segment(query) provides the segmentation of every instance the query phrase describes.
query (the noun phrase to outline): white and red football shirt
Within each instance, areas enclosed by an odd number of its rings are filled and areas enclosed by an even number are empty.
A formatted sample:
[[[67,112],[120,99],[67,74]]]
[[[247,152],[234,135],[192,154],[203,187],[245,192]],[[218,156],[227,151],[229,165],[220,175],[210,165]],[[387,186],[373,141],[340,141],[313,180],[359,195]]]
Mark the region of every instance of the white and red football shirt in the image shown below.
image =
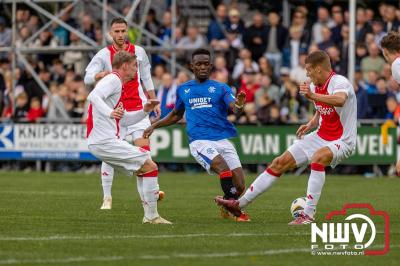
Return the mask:
[[[128,42],[125,48],[125,50],[136,55],[138,64],[138,72],[134,79],[124,84],[124,87],[121,100],[126,111],[134,111],[141,110],[147,101],[147,98],[142,88],[140,80],[142,80],[147,90],[154,90],[154,86],[151,77],[151,67],[146,53],[142,47],[132,44]],[[114,56],[118,51],[114,45],[109,45],[98,52],[92,59],[86,69],[86,72],[84,80],[85,84],[90,85],[95,83],[95,75],[103,71],[112,71],[112,61]]]
[[[393,62],[391,66],[392,75],[394,79],[395,79],[398,84],[400,84],[400,58],[398,58],[400,57],[396,58]]]
[[[122,89],[122,82],[117,72],[112,72],[100,80],[88,96],[89,105],[88,109],[87,128],[87,133],[88,145],[95,144],[100,144],[106,141],[119,138],[120,131],[119,120],[110,117],[111,114],[120,101]]]
[[[337,75],[333,71],[323,86],[318,87],[311,83],[310,88],[312,92],[319,94],[332,95],[339,92],[343,92],[347,94],[347,99],[343,107],[336,107],[320,102],[314,101],[315,108],[320,114],[319,126],[316,133],[323,139],[329,141],[334,141],[339,139],[351,147],[356,146],[357,130],[357,101],[353,86],[347,78],[341,75]]]

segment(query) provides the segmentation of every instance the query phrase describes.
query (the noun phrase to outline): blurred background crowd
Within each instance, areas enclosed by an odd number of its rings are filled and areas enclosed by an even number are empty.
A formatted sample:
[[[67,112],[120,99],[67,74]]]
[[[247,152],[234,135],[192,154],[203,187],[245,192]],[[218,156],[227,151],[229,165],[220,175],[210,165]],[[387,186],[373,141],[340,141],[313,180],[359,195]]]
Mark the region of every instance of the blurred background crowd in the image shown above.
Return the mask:
[[[298,94],[298,84],[306,80],[305,59],[309,52],[319,49],[325,50],[329,54],[335,72],[346,76],[348,71],[349,15],[347,1],[291,1],[289,26],[285,27],[282,22],[282,8],[267,1],[254,1],[251,5],[246,1],[213,1],[216,13],[200,25],[178,9],[175,36],[177,62],[187,67],[192,49],[207,47],[213,51],[214,66],[211,78],[229,84],[235,92],[246,91],[247,103],[244,113],[238,117],[230,115],[229,120],[239,124],[271,124],[298,123],[308,120],[313,111],[313,106]],[[84,119],[86,98],[91,88],[86,88],[83,79],[86,66],[94,53],[70,49],[64,52],[48,53],[38,52],[27,55],[29,61],[51,93],[45,93],[22,63],[17,59],[16,84],[12,87],[11,56],[9,52],[0,52],[0,110],[2,119],[23,122],[32,122],[44,120],[70,120],[79,121]],[[397,121],[400,114],[400,95],[399,86],[391,76],[391,67],[384,60],[379,45],[381,39],[388,31],[398,31],[400,24],[400,10],[397,2],[369,1],[358,1],[356,16],[356,70],[354,86],[357,94],[358,119],[393,119]],[[174,108],[176,87],[192,78],[188,72],[178,71],[174,77],[165,59],[172,55],[169,51],[148,53],[152,63],[153,80],[162,105],[162,117]],[[70,8],[63,3],[64,13],[60,19],[100,45],[103,39],[101,18],[90,11],[90,6],[85,10]],[[32,49],[51,47],[79,47],[84,45],[80,37],[54,22],[49,28],[38,35],[29,45]],[[151,6],[145,21],[144,28],[166,42],[172,39],[172,15],[170,9],[170,1],[160,1],[161,5]],[[44,22],[38,14],[27,6],[19,4],[17,8],[17,33],[15,45],[19,48]],[[0,11],[0,47],[10,46],[12,41],[11,20],[6,12]],[[126,15],[130,8],[121,1],[108,1],[111,6]],[[134,27],[129,30],[129,40],[136,43],[140,34]],[[154,41],[148,38],[140,38],[139,45],[155,45]]]

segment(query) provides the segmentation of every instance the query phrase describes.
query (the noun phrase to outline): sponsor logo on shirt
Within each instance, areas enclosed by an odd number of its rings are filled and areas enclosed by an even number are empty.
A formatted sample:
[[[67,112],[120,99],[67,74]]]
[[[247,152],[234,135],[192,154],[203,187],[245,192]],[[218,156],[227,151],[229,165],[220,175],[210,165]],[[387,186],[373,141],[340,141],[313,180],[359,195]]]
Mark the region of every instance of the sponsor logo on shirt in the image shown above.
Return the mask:
[[[185,94],[189,93],[190,92],[190,88],[188,89],[186,89],[184,90]]]
[[[211,101],[211,97],[200,97],[198,98],[193,98],[189,99],[189,103],[191,106],[192,111],[193,109],[204,108],[208,108],[212,107]]]
[[[323,107],[319,105],[317,105],[316,108],[318,112],[322,115],[329,115],[334,112],[334,109],[330,107]]]

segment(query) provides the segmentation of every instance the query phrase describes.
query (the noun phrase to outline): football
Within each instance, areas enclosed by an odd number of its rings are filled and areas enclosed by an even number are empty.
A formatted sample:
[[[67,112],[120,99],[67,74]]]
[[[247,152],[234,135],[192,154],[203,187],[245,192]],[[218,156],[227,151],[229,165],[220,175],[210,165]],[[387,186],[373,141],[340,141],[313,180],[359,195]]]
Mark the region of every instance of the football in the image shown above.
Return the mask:
[[[292,202],[290,209],[291,215],[292,213],[293,218],[297,218],[298,217],[300,212],[304,210],[306,203],[306,197],[300,197],[296,199]]]

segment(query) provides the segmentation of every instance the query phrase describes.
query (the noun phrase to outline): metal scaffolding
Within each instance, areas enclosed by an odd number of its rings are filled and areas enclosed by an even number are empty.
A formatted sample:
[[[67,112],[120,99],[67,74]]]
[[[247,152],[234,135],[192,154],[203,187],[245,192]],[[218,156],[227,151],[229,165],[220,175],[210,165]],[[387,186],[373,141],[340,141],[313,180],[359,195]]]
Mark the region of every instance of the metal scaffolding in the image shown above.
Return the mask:
[[[107,44],[108,20],[113,17],[124,17],[129,26],[139,30],[141,34],[138,39],[140,42],[144,37],[149,39],[157,45],[145,45],[141,46],[149,53],[161,52],[157,55],[164,60],[168,65],[173,76],[175,76],[177,70],[184,71],[190,75],[192,74],[186,67],[178,63],[176,59],[176,38],[175,34],[177,25],[177,0],[171,0],[172,26],[171,25],[172,36],[168,42],[164,41],[154,34],[145,29],[146,18],[152,4],[153,0],[133,0],[126,16],[124,16],[112,7],[107,0],[8,0],[4,0],[0,3],[4,8],[8,8],[11,4],[12,30],[12,42],[10,47],[0,47],[0,52],[9,52],[11,56],[12,72],[12,87],[14,88],[16,84],[15,70],[17,66],[17,62],[21,63],[24,67],[32,76],[44,92],[49,96],[51,95],[50,91],[46,84],[41,80],[38,74],[27,58],[27,55],[36,53],[49,54],[60,53],[70,51],[95,52],[103,48]],[[101,45],[96,42],[77,29],[64,22],[61,18],[66,12],[79,4],[91,4],[97,7],[101,15],[103,38]],[[31,45],[43,31],[46,31],[54,23],[79,37],[83,44],[78,46],[36,47],[31,47]],[[23,4],[36,12],[39,17],[49,20],[20,45],[16,46],[17,36],[17,27],[16,14],[19,4]],[[68,4],[57,13],[53,14],[41,6],[41,4]],[[137,17],[139,23],[135,23],[132,19],[141,4],[143,7]],[[165,56],[161,53],[167,51],[170,53],[170,58]],[[59,105],[57,108],[61,109]]]

